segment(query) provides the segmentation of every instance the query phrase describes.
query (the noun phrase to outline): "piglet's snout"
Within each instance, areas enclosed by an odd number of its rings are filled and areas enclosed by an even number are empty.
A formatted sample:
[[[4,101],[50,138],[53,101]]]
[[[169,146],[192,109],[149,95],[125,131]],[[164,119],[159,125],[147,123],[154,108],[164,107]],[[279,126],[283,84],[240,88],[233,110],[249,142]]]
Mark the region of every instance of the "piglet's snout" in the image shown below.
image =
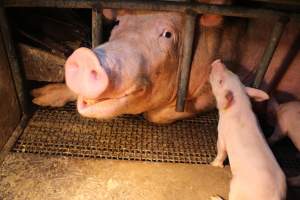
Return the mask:
[[[225,69],[225,65],[220,61],[222,60],[218,59],[216,60],[211,64],[212,66],[212,71],[217,72],[224,71]]]
[[[78,48],[67,60],[65,66],[65,77],[67,86],[74,92],[79,95],[90,99],[94,99],[98,97],[107,89],[109,82],[109,78],[106,72],[100,63],[95,53],[91,50],[87,48]]]

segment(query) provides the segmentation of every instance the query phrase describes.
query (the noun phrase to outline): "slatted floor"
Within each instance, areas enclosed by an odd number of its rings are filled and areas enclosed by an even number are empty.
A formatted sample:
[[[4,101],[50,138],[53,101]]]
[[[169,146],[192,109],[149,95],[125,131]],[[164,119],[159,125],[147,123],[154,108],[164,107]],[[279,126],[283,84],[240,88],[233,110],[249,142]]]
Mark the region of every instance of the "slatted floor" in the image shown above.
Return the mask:
[[[99,120],[83,118],[78,114],[74,105],[69,105],[59,109],[45,108],[39,108],[34,114],[23,133],[16,143],[13,149],[14,152],[33,153],[40,154],[90,158],[128,160],[181,163],[202,164],[207,164],[212,161],[216,154],[217,128],[217,112],[214,111],[200,115],[195,118],[183,120],[169,125],[159,125],[148,122],[141,116],[126,116],[120,117],[110,120]],[[297,156],[297,151],[289,141],[283,141],[273,148],[275,154],[280,164],[285,168],[296,170],[300,171],[300,156]]]
[[[72,104],[60,109],[40,108],[36,111],[25,130],[15,145],[12,151],[19,152],[82,157],[127,160],[152,161],[182,163],[207,164],[212,161],[217,152],[215,146],[217,139],[217,133],[216,129],[217,121],[217,113],[213,112],[207,113],[196,118],[181,121],[168,125],[159,125],[148,122],[141,116],[126,116],[120,117],[110,120],[103,120],[87,119],[80,116]]]

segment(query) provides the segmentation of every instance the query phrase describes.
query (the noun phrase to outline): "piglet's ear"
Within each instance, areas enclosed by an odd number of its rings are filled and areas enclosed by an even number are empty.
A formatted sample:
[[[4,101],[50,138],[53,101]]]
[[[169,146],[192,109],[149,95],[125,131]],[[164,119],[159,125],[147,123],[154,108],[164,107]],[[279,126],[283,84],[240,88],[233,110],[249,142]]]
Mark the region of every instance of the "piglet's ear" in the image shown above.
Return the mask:
[[[254,100],[259,102],[264,101],[269,99],[269,95],[265,92],[261,90],[249,87],[245,87],[246,91],[246,93],[247,93],[249,97],[253,98]]]
[[[225,95],[226,103],[224,109],[228,109],[229,108],[233,105],[234,101],[234,97],[232,91],[228,90]]]
[[[228,90],[225,92],[225,96],[224,97],[219,99],[219,101],[217,101],[218,107],[219,109],[226,110],[231,107],[234,103],[234,96],[232,91]]]

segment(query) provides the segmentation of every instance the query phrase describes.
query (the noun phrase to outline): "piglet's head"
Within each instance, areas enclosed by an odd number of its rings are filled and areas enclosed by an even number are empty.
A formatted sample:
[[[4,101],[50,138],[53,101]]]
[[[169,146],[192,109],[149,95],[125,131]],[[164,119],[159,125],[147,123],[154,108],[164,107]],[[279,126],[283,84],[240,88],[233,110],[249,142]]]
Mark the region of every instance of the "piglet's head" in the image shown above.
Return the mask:
[[[256,101],[263,101],[269,99],[269,96],[264,91],[249,87],[245,87],[241,82],[237,75],[228,70],[224,64],[218,59],[212,63],[212,68],[210,76],[210,81],[212,88],[213,93],[216,99],[217,105],[218,110],[226,110],[238,104],[248,103],[249,105],[249,100],[248,96],[252,98]]]

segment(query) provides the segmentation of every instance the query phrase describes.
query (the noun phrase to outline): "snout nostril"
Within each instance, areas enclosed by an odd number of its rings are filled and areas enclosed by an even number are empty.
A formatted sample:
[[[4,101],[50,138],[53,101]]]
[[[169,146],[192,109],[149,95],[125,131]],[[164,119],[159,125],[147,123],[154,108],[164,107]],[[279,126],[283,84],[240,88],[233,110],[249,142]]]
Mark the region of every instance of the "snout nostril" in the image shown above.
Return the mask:
[[[98,78],[98,73],[94,70],[91,71],[91,77],[94,79],[92,80],[97,80]]]

